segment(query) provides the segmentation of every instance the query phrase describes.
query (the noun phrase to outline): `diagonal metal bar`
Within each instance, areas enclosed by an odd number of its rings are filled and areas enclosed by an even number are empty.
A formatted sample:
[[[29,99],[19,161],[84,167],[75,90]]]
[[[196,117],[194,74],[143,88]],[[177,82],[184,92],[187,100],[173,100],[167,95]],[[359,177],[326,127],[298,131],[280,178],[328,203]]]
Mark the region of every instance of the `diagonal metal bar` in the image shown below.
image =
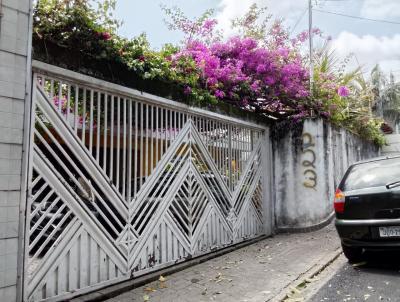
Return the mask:
[[[74,134],[51,104],[42,88],[37,85],[38,92],[37,95],[37,104],[53,126],[57,129],[58,133],[63,140],[67,143],[71,150],[77,158],[80,158],[85,161],[85,167],[98,184],[103,187],[107,198],[111,203],[112,201],[118,210],[119,210],[120,214],[126,217],[128,213],[126,205],[122,197],[112,184],[104,172],[99,166],[87,150]]]

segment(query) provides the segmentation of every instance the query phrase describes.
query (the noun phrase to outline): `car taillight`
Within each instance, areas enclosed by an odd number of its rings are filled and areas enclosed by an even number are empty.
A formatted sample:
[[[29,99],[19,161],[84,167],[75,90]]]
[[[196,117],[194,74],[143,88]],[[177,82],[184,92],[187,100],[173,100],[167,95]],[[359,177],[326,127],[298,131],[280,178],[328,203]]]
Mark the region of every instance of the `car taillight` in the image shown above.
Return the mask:
[[[345,194],[339,189],[338,188],[335,192],[334,203],[334,208],[336,213],[342,213],[344,212],[345,198]]]

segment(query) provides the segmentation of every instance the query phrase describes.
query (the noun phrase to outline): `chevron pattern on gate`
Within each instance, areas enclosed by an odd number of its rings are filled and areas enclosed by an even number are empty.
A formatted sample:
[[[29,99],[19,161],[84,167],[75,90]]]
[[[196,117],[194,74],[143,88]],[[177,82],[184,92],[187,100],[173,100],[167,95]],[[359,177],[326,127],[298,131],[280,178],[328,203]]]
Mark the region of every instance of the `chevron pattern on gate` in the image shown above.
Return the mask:
[[[80,137],[77,130],[54,104],[42,85],[38,83],[34,92],[35,113],[32,134],[32,151],[30,191],[31,195],[28,201],[28,242],[26,252],[26,265],[27,271],[25,301],[58,300],[127,279],[261,235],[264,233],[262,171],[262,136],[255,137],[245,134],[250,132],[236,130],[236,137],[243,137],[236,145],[228,140],[233,140],[224,129],[230,129],[228,125],[221,127],[226,142],[219,138],[220,134],[213,136],[196,116],[172,120],[179,126],[164,145],[159,146],[143,136],[138,136],[138,130],[126,130],[128,140],[120,144],[128,149],[122,156],[120,169],[125,188],[121,189],[112,168],[118,161],[110,159],[108,169],[105,161],[99,160],[102,154]],[[143,163],[136,164],[137,141],[145,141],[147,151],[159,153],[154,160],[154,166],[143,180],[135,175],[142,172]],[[145,111],[133,111],[146,106],[126,103],[128,128],[138,122],[132,117],[151,114]],[[230,166],[235,158],[240,161],[240,168]],[[107,146],[106,138],[96,141]],[[140,158],[145,158],[147,167],[147,154],[142,153]],[[128,182],[132,174],[135,184]],[[103,159],[108,160],[109,155],[105,154]],[[129,142],[129,135],[135,138]],[[103,131],[100,124],[98,132]]]
[[[260,204],[254,201],[259,201],[261,192],[260,180],[261,174],[261,146],[259,142],[256,147],[246,170],[237,188],[231,193],[222,179],[195,126],[190,120],[173,144],[158,168],[163,173],[155,173],[153,178],[149,180],[148,186],[157,190],[145,190],[133,201],[130,215],[133,219],[130,222],[140,235],[134,246],[134,251],[129,260],[129,268],[135,272],[144,270],[209,252],[263,233],[263,225]],[[179,149],[179,158],[175,155]],[[161,194],[163,198],[157,199]]]

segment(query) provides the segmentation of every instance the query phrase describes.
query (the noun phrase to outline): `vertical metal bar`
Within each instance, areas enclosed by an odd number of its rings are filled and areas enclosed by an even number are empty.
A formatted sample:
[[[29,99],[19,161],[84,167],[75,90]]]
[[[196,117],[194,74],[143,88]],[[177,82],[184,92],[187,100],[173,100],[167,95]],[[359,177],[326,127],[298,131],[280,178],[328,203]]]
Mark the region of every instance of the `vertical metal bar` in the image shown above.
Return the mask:
[[[103,125],[104,129],[103,136],[103,170],[106,171],[107,167],[107,135],[108,127],[107,129],[108,123],[107,125],[108,111],[108,96],[107,92],[104,96],[104,116]]]
[[[153,114],[154,108],[153,106],[150,106],[151,110],[150,123],[150,132],[151,140],[150,138],[151,144],[151,151],[150,162],[151,160],[150,169],[150,173],[152,173],[154,165],[153,158],[154,160],[154,151],[153,147],[154,143],[153,138],[153,128],[154,118]]]
[[[59,102],[58,100],[58,110],[61,114],[61,110],[62,96],[62,83],[60,80],[59,84],[58,93]]]
[[[114,108],[115,104],[114,102],[115,96],[113,95],[112,94],[110,100],[111,112],[111,116],[110,135],[110,170],[109,175],[111,180],[115,179],[114,178],[113,174],[114,158],[114,122]]]
[[[231,191],[232,189],[232,151],[232,128],[231,124],[228,124],[228,163],[229,187]]]
[[[210,153],[211,153],[210,147],[211,135],[211,123],[209,119],[207,119],[207,148]]]
[[[234,169],[234,176],[235,186],[237,182],[237,161],[238,143],[238,129],[235,125],[234,130],[235,135],[234,144],[234,148],[233,146],[234,152],[234,164],[235,162]]]
[[[161,158],[164,153],[164,149],[163,151],[164,146],[163,137],[163,129],[164,115],[163,110],[164,110],[161,106],[160,108],[160,126],[159,130],[160,146],[160,156]]]
[[[122,194],[123,197],[126,198],[126,169],[127,149],[127,140],[126,142],[127,136],[127,126],[127,119],[126,114],[127,108],[126,104],[127,100],[126,98],[123,98],[123,155],[122,178],[123,189]]]
[[[238,164],[239,158],[238,160],[239,144],[239,138],[240,140],[239,133],[239,129],[236,125],[235,127],[236,138],[235,141],[235,184],[237,183],[238,179],[239,166]]]
[[[176,110],[174,113],[174,125],[173,134],[174,140],[176,139],[176,135],[177,123],[177,119],[178,113]]]
[[[165,109],[165,139],[166,145],[165,147],[167,152],[169,145],[169,140],[168,142],[169,136],[169,132],[168,134],[169,128],[169,110],[167,109]]]
[[[140,189],[142,188],[143,180],[143,167],[144,169],[143,162],[143,141],[144,131],[143,129],[144,125],[144,121],[143,117],[144,117],[143,111],[144,103],[140,103],[140,128],[141,132],[140,143],[140,176],[139,174],[140,180]]]
[[[228,162],[227,158],[228,142],[229,138],[227,126],[228,125],[224,124],[224,131],[223,148],[223,156],[224,162],[223,168],[225,177],[228,177],[228,173],[227,172],[228,168],[227,163]],[[228,186],[228,183],[227,184]]]
[[[219,172],[219,163],[218,146],[218,129],[217,124],[218,124],[216,120],[213,120],[213,147],[214,151],[215,163],[217,169]]]
[[[180,112],[179,114],[178,112],[178,133],[177,133],[179,136],[180,131],[182,128],[181,122],[182,120],[182,115],[184,115]]]
[[[92,156],[93,140],[93,112],[94,114],[93,110],[94,92],[92,88],[90,95],[90,121],[89,138],[89,150]]]
[[[54,80],[52,79],[50,79],[50,97],[52,100],[53,105],[55,105],[54,102]],[[45,79],[44,77],[43,84],[44,89],[45,87]]]
[[[138,168],[137,158],[138,146],[138,103],[139,102],[135,101],[135,139],[134,158],[134,175],[133,173],[134,181],[134,196],[132,197],[135,197],[137,192],[137,178],[138,172],[137,174]]]
[[[86,144],[85,138],[86,126],[86,104],[87,92],[86,88],[84,88],[83,93],[83,103],[82,120],[82,141],[85,146]]]
[[[101,123],[101,97],[102,95],[98,90],[97,95],[97,120],[96,135],[97,133],[96,142],[96,160],[99,164],[100,160],[100,141]]]
[[[241,171],[241,156],[242,134],[242,128],[238,128],[238,149],[238,160],[237,164],[238,174],[238,179],[240,179]]]
[[[71,93],[71,85],[69,84],[67,84],[67,96],[66,113],[66,117],[67,123],[71,128],[72,124],[71,126],[69,118],[70,114],[70,109]]]
[[[116,152],[117,154],[116,173],[116,185],[119,191],[120,187],[119,185],[120,177],[119,173],[120,171],[120,139],[121,125],[120,116],[121,102],[121,98],[119,97],[117,97],[117,124],[117,148]]]
[[[146,148],[145,155],[145,179],[146,181],[148,176],[148,172],[149,164],[148,166],[149,154],[149,138],[148,131],[149,113],[149,105],[147,104],[145,104],[145,127],[146,125],[145,134],[145,150]]]
[[[203,133],[203,137],[204,143],[207,149],[208,149],[207,143],[208,139],[208,134],[207,123],[207,119],[203,118],[200,119],[200,124],[202,128]]]
[[[159,160],[159,149],[158,151],[159,145],[159,120],[158,122],[159,116],[159,107],[156,106],[155,109],[156,109],[155,120],[155,128],[156,138],[155,147],[156,167]]]
[[[251,149],[251,129],[248,129],[247,136],[247,154],[246,161],[248,161],[249,157],[250,159]]]
[[[75,94],[74,111],[74,128],[75,134],[77,133],[78,123],[78,114],[79,96],[79,86],[77,85],[75,85]]]
[[[168,138],[169,136],[168,144],[168,148],[169,148],[172,142],[172,110],[169,110],[169,116],[168,121],[169,131]]]
[[[250,144],[251,152],[253,150],[254,146],[254,134],[252,129],[251,131],[251,135],[250,136],[251,140]]]
[[[220,123],[218,123],[218,145],[217,143],[218,149],[219,165],[218,169],[222,176],[223,175],[222,170],[222,165],[223,161],[222,156],[222,124]]]
[[[164,131],[163,140],[163,153],[165,153],[167,148],[167,116],[167,109],[164,108],[162,109],[163,113],[163,133]]]

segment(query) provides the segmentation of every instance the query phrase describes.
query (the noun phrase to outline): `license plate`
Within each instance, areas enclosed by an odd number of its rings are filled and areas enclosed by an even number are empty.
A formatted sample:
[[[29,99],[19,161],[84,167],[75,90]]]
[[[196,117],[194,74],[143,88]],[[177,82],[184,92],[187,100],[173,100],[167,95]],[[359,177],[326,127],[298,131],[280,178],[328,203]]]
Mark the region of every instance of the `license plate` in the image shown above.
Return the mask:
[[[379,227],[379,231],[380,237],[400,237],[400,226],[394,226],[390,227]]]

